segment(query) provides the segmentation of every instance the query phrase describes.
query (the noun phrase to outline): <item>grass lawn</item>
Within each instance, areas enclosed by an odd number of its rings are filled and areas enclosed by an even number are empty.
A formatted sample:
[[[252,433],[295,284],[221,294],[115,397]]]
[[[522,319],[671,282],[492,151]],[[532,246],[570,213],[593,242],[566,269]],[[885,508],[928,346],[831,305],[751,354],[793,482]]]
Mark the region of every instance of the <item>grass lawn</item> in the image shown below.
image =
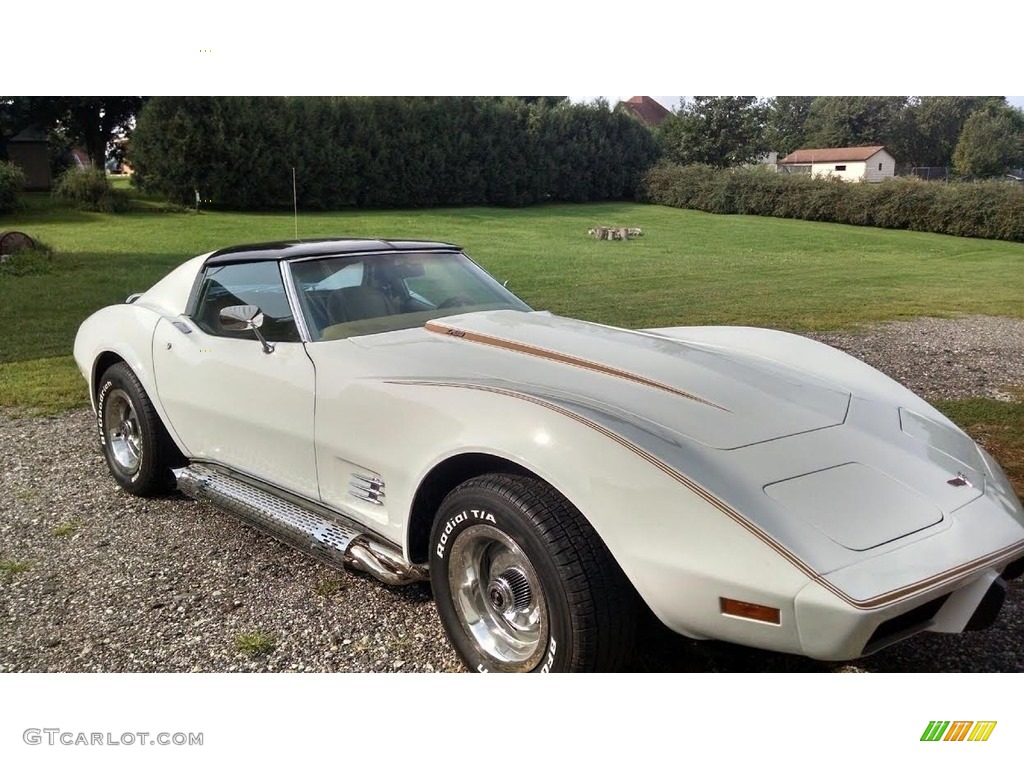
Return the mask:
[[[964,313],[1024,316],[1024,244],[759,217],[725,216],[639,204],[544,205],[525,209],[473,208],[301,215],[298,228],[302,237],[350,236],[440,239],[462,244],[473,257],[532,306],[595,321],[632,327],[698,324],[750,324],[797,330],[820,330],[885,319]],[[52,246],[57,253],[55,272],[46,275],[0,276],[0,320],[6,333],[0,340],[0,363],[69,354],[76,328],[91,311],[145,289],[180,262],[199,253],[232,244],[291,238],[295,228],[289,215],[220,212],[97,214],[37,206],[22,215],[0,218],[0,229],[20,229]],[[599,222],[643,227],[646,236],[629,242],[598,242],[586,237],[586,229]]]
[[[631,327],[700,324],[747,324],[801,331],[847,327],[872,321],[966,313],[1024,317],[1024,244],[769,218],[715,215],[650,205],[611,203],[540,206],[522,209],[474,208],[300,214],[299,234],[306,238],[336,236],[439,239],[458,244],[532,306],[594,321]],[[45,412],[86,403],[86,390],[70,357],[75,330],[88,313],[146,288],[187,257],[228,245],[291,238],[295,227],[290,214],[194,213],[164,212],[161,201],[136,197],[135,212],[115,215],[88,213],[50,206],[46,197],[33,197],[27,211],[0,218],[0,230],[20,229],[52,246],[56,253],[50,274],[0,276],[0,405]],[[960,423],[993,433],[1003,455],[1024,456],[1024,406],[974,401],[942,405]],[[646,235],[630,242],[596,242],[585,231],[598,223],[642,227]]]

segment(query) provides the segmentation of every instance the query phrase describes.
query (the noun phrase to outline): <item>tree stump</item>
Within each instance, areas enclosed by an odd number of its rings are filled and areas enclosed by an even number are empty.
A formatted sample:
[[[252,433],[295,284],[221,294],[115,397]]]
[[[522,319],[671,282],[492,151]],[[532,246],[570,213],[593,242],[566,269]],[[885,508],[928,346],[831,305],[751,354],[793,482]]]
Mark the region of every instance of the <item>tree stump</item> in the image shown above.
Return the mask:
[[[633,237],[643,235],[642,229],[636,227],[632,228],[600,225],[588,229],[588,235],[598,240],[618,240],[625,241]]]

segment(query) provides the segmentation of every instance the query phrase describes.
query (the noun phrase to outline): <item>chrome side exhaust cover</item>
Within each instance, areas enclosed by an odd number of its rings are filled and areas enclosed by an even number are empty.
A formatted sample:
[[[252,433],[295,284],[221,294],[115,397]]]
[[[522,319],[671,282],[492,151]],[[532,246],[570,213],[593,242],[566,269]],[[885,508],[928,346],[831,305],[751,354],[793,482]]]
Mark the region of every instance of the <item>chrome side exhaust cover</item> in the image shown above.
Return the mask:
[[[426,568],[407,563],[397,548],[376,539],[336,513],[275,493],[231,472],[209,465],[194,464],[173,470],[178,489],[183,493],[201,502],[208,502],[285,543],[337,567],[346,567],[369,574],[387,584],[396,586],[427,580],[429,576]]]

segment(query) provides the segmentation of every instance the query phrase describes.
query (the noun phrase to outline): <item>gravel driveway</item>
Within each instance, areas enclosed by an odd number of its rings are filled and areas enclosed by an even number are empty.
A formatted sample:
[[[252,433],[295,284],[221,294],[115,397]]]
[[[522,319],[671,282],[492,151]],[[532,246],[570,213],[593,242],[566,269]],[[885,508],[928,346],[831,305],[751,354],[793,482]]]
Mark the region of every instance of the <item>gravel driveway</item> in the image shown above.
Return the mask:
[[[0,570],[0,671],[456,671],[462,668],[443,635],[427,586],[389,588],[367,577],[335,571],[216,511],[179,495],[143,500],[121,493],[109,474],[97,447],[91,413],[82,409],[52,418],[23,418],[0,412],[0,561],[25,568]],[[1002,318],[964,318],[953,320],[928,319],[879,325],[860,334],[820,334],[816,337],[858,355],[929,398],[1007,397],[1007,387],[1024,384],[1024,322]],[[694,643],[656,627],[649,628],[633,668],[642,671],[1024,671],[1024,587],[1015,582],[996,626],[985,632],[956,636],[922,635],[851,665],[827,664],[718,643]],[[250,634],[255,649],[240,651],[237,643]]]

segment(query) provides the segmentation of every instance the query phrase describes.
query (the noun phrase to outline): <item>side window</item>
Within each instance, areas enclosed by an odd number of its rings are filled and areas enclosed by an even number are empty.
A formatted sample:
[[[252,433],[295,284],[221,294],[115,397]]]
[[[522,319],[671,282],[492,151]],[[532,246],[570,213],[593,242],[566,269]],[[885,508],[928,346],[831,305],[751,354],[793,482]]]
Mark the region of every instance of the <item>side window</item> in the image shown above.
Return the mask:
[[[260,330],[269,341],[300,341],[276,261],[257,262],[208,267],[204,273],[192,319],[203,330],[212,335],[233,338],[256,339],[251,331],[228,331],[220,324],[220,311],[226,307],[245,304],[258,306],[264,314],[264,321]]]

